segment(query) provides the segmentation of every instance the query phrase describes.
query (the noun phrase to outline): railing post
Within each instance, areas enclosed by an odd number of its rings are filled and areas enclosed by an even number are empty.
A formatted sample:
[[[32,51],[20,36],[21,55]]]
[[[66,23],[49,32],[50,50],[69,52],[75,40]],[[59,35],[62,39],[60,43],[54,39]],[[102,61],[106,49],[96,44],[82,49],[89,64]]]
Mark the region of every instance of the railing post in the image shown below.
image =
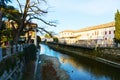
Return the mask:
[[[7,56],[11,56],[11,51],[10,47],[6,47],[6,52]]]
[[[0,46],[0,62],[2,59],[2,48]]]
[[[13,54],[17,53],[16,52],[16,47],[17,46],[13,45]]]

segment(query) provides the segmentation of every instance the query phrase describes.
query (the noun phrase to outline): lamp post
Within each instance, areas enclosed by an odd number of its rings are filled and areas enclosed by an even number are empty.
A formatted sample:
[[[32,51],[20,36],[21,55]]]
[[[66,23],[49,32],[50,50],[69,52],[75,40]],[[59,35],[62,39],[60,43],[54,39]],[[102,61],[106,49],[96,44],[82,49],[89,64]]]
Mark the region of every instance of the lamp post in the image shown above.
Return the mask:
[[[37,47],[37,32],[35,27],[34,32],[35,34],[34,39],[34,43]]]

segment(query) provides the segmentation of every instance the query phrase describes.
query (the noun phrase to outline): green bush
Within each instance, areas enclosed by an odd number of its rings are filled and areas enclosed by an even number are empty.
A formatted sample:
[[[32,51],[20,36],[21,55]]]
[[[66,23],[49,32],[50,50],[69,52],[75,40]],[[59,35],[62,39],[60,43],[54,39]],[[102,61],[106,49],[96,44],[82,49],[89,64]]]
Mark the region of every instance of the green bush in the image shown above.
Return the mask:
[[[28,47],[29,55],[31,60],[36,60],[36,55],[37,49],[35,45],[33,44],[32,44]]]
[[[36,55],[37,49],[35,45],[33,44],[30,45],[24,49],[25,59],[26,63],[27,63],[32,60],[36,60]]]
[[[59,41],[57,37],[54,37],[53,40],[54,42],[58,43]]]

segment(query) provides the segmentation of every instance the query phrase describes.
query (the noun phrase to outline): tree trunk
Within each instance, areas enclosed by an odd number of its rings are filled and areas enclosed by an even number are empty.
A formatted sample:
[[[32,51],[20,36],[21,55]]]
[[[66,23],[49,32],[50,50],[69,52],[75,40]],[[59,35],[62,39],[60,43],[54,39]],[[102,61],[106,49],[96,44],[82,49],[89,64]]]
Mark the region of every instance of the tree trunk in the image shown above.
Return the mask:
[[[0,28],[1,30],[2,20],[2,11],[0,11]]]
[[[19,31],[17,32],[16,33],[13,39],[14,44],[18,44],[19,36],[20,36],[20,32]]]
[[[14,44],[18,44],[18,41],[20,37],[21,32],[22,32],[24,27],[24,23],[21,23],[18,29],[15,30],[13,39],[14,43]]]
[[[17,31],[14,37],[13,42],[16,47],[16,52],[18,52],[18,41],[20,36],[20,32],[18,31]]]
[[[26,2],[23,15],[21,20],[21,24],[19,24],[19,26],[15,34],[14,40],[13,38],[14,44],[16,44],[17,46],[18,42],[20,35],[23,30],[25,26],[25,22],[27,15],[28,9],[30,8],[28,8],[30,1],[31,0],[26,0]]]

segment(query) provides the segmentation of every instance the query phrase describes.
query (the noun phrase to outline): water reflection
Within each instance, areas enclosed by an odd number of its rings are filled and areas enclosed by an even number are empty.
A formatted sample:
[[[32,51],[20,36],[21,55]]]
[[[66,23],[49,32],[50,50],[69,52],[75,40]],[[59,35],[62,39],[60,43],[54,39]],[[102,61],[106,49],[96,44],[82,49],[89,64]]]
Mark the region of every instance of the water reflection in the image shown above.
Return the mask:
[[[45,54],[51,56],[57,57],[59,60],[61,64],[61,68],[62,68],[67,71],[67,72],[70,76],[70,79],[73,80],[120,80],[120,70],[115,69],[100,63],[94,61],[86,60],[88,59],[78,58],[76,60],[76,58],[68,56],[64,54],[62,54],[51,49],[47,46],[45,45],[41,45],[41,53],[39,54]]]
[[[108,72],[104,72],[108,70],[104,70],[104,68],[102,69],[96,65],[95,64],[93,68],[93,63],[92,65],[90,64],[86,64],[86,62],[82,62],[75,59],[71,57],[66,59],[67,58],[61,57],[60,61],[62,62],[62,66],[61,64],[62,68],[67,69],[69,75],[71,75],[71,80],[113,80],[113,79],[112,79],[108,76],[106,75],[108,75],[110,71]],[[115,78],[114,80],[117,80]]]

